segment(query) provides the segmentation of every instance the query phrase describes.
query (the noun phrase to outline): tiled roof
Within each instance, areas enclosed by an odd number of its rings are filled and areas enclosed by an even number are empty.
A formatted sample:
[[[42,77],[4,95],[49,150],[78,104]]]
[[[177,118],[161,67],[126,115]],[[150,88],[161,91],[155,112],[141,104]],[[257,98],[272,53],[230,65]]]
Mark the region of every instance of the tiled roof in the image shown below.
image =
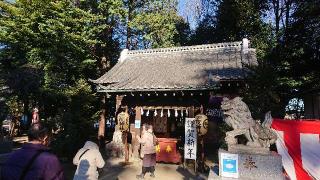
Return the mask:
[[[163,91],[168,90],[211,89],[218,81],[233,80],[244,80],[247,70],[244,65],[257,65],[255,50],[248,48],[244,49],[241,42],[234,42],[230,43],[224,43],[182,47],[138,50],[129,51],[123,50],[117,64],[108,72],[96,80],[91,80],[100,87],[99,91],[110,92],[117,92],[121,91],[125,92],[136,91]]]

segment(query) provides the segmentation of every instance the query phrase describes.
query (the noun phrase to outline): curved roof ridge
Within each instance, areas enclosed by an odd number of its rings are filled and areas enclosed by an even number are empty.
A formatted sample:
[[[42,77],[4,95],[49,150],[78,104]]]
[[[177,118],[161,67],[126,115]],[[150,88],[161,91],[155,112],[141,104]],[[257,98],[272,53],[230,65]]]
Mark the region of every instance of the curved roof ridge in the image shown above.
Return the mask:
[[[186,46],[177,47],[163,48],[150,49],[140,50],[130,50],[126,53],[129,55],[149,54],[155,53],[159,53],[178,52],[188,51],[190,52],[202,50],[223,49],[221,48],[241,48],[242,44],[241,40],[236,42],[227,42],[223,43],[207,44],[202,45]]]

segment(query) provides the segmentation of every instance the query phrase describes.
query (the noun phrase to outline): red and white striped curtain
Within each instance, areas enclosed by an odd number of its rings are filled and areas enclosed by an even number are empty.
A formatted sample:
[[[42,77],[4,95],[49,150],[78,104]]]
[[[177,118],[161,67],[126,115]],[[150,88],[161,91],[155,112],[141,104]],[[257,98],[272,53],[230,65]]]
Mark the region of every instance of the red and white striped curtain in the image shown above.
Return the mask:
[[[293,120],[273,119],[272,128],[276,131],[278,138],[276,144],[278,152],[282,157],[283,166],[291,180],[311,180],[313,179],[320,180],[320,120]]]

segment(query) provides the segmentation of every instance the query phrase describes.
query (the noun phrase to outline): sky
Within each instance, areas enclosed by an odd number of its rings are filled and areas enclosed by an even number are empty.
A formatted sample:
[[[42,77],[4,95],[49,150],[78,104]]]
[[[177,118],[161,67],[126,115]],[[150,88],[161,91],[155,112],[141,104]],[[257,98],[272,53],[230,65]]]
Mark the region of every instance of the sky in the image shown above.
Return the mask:
[[[179,15],[183,17],[184,19],[190,23],[190,27],[193,29],[195,29],[197,23],[195,18],[196,16],[196,7],[201,8],[200,1],[201,0],[178,0],[178,9]]]
[[[184,19],[190,23],[190,27],[193,29],[195,29],[197,25],[196,18],[196,12],[197,8],[196,7],[199,9],[203,8],[201,4],[201,0],[178,0],[178,9],[179,15],[183,17]],[[267,23],[274,23],[274,18],[275,20],[273,13],[270,11],[273,11],[272,8],[271,10],[267,12],[266,13],[264,17],[262,17],[263,21]]]
[[[182,15],[183,10],[185,2],[187,1],[185,0],[178,0],[178,10],[180,15]]]

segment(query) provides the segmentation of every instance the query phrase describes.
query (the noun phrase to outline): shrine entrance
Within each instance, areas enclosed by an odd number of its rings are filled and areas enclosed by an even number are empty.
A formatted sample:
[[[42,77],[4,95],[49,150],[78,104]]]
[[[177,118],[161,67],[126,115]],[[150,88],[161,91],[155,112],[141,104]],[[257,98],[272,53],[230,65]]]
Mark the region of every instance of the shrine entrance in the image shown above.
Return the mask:
[[[126,96],[117,96],[119,104],[117,104],[117,107],[123,107],[118,109],[118,111],[122,111],[124,109],[128,109],[130,131],[133,138],[132,142],[133,152],[135,157],[140,157],[139,152],[139,145],[135,140],[136,134],[141,135],[143,129],[143,125],[147,124],[153,126],[153,130],[155,134],[159,139],[159,145],[157,148],[157,162],[173,163],[178,164],[184,162],[185,140],[185,128],[186,118],[197,118],[203,123],[197,124],[198,146],[195,146],[196,152],[201,159],[196,159],[199,161],[204,161],[206,154],[212,154],[216,151],[209,147],[217,147],[214,145],[219,143],[219,135],[217,131],[217,125],[218,121],[222,120],[221,114],[219,111],[221,99],[224,97],[216,94],[211,91],[198,91],[186,92],[163,93],[160,92],[152,94],[146,93],[132,93]]]

